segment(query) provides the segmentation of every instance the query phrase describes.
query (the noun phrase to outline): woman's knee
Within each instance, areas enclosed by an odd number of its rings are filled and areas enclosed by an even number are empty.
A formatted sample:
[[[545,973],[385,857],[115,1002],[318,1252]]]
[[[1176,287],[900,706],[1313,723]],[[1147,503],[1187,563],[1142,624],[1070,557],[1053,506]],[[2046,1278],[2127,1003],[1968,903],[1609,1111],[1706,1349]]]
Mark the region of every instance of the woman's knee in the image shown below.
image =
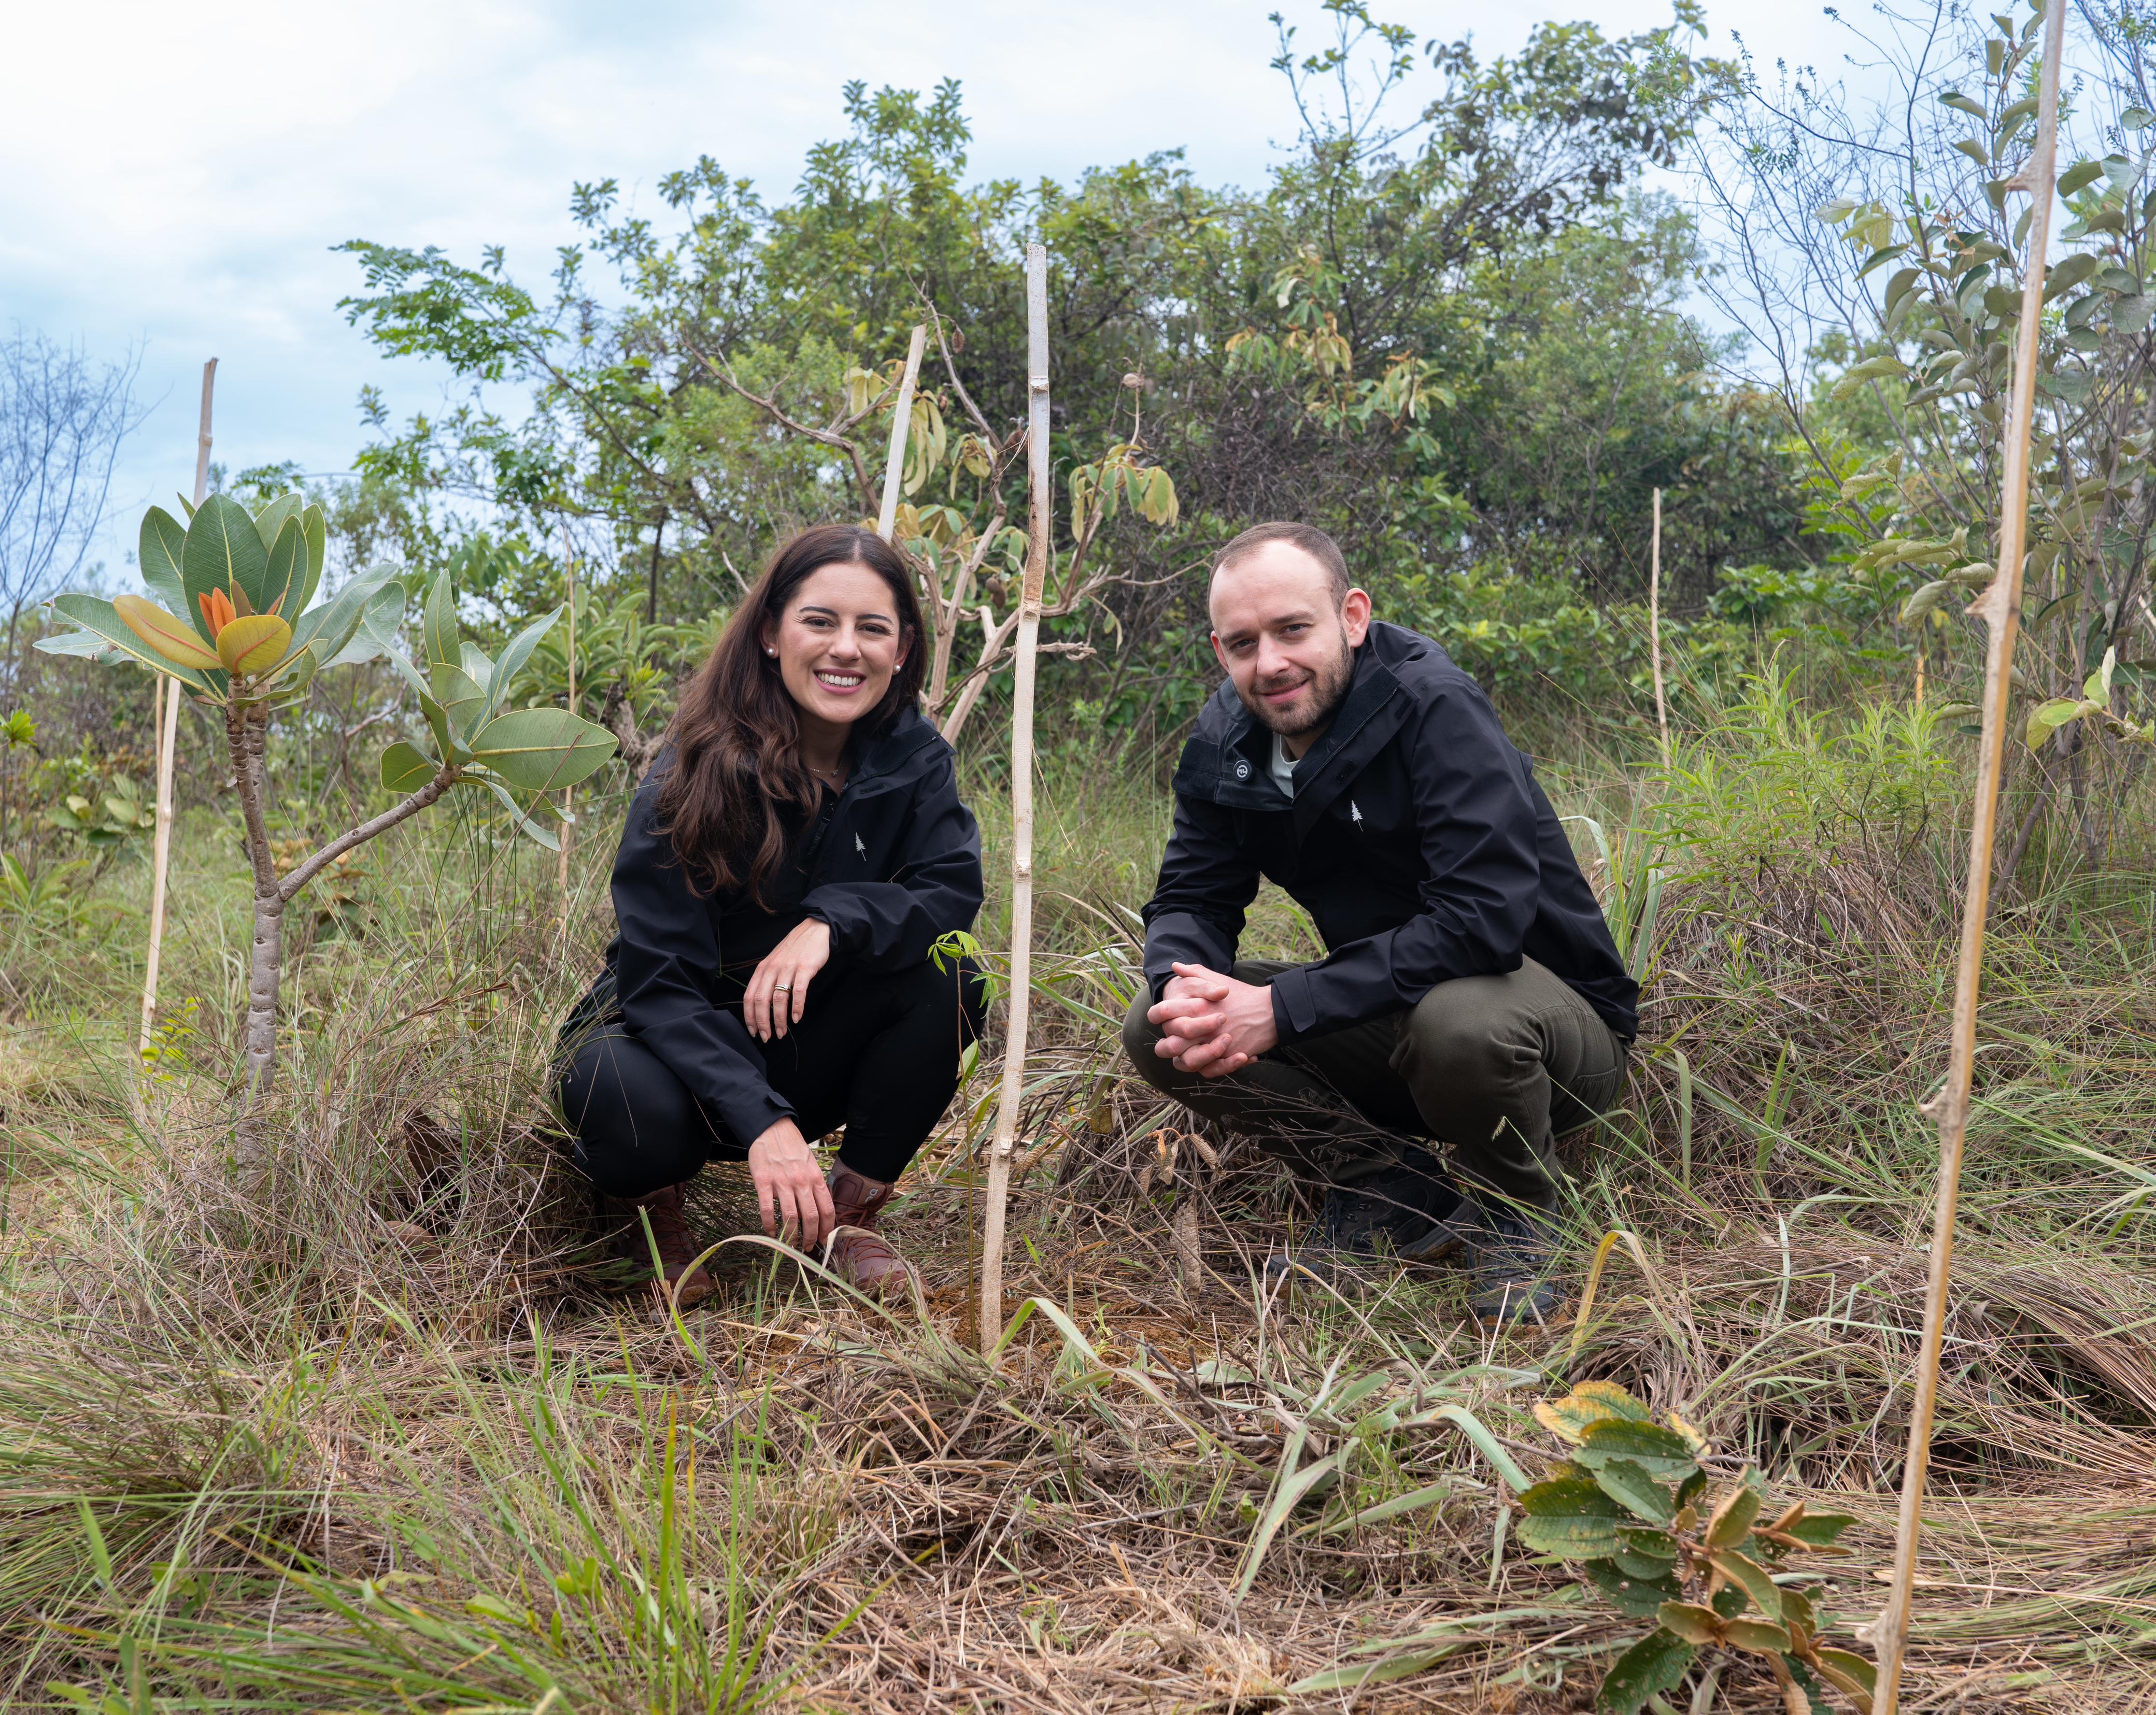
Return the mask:
[[[950,1017],[956,1026],[957,1052],[979,1038],[985,1026],[987,1010],[986,975],[971,957],[945,955],[940,960],[933,955],[917,967],[872,980],[889,981],[891,1009],[885,1016],[911,1021],[926,1012],[930,1017]]]
[[[609,1032],[589,1039],[577,1048],[557,1086],[563,1115],[575,1137],[578,1163],[603,1193],[631,1198],[686,1180],[710,1157],[711,1128],[685,1087],[651,1052],[629,1037]]]

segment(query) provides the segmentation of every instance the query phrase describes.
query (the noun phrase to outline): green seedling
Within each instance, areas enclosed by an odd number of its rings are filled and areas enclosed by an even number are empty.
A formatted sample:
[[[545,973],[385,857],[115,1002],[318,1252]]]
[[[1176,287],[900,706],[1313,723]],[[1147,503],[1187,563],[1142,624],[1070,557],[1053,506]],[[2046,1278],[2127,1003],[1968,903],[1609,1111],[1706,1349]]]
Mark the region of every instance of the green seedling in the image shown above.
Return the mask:
[[[1568,1447],[1570,1457],[1519,1496],[1518,1541],[1537,1553],[1580,1563],[1589,1588],[1625,1615],[1656,1623],[1617,1659],[1603,1682],[1598,1707],[1615,1715],[1631,1715],[1681,1682],[1704,1651],[1726,1647],[1768,1658],[1779,1682],[1824,1705],[1823,1684],[1870,1710],[1875,1682],[1872,1665],[1862,1657],[1820,1641],[1826,1620],[1804,1594],[1774,1576],[1798,1553],[1844,1554],[1836,1540],[1855,1521],[1849,1515],[1810,1513],[1801,1499],[1768,1516],[1763,1482],[1751,1467],[1717,1493],[1702,1462],[1710,1456],[1706,1440],[1673,1412],[1658,1422],[1647,1406],[1611,1382],[1584,1382],[1563,1400],[1537,1402],[1535,1417]]]
[[[138,560],[149,596],[63,594],[52,605],[80,629],[38,641],[46,652],[135,662],[178,679],[201,706],[222,709],[254,877],[254,925],[244,1038],[244,1104],[238,1128],[237,1163],[248,1178],[266,1170],[261,1103],[274,1079],[285,915],[294,898],[344,855],[432,805],[460,783],[482,786],[503,801],[521,829],[552,845],[526,803],[588,776],[613,752],[613,736],[564,709],[508,709],[511,684],[559,611],[527,626],[495,662],[461,638],[454,582],[446,571],[435,581],[424,606],[422,663],[408,663],[393,646],[403,616],[404,592],[387,565],[361,571],[317,606],[327,539],[322,509],[286,494],[254,515],[226,495],[212,495],[182,523],[156,507],[142,520]],[[416,694],[432,736],[431,750],[399,740],[382,755],[382,782],[400,797],[388,810],[350,828],[281,873],[268,831],[270,788],[267,734],[272,715],[296,704],[321,670],[385,656]]]

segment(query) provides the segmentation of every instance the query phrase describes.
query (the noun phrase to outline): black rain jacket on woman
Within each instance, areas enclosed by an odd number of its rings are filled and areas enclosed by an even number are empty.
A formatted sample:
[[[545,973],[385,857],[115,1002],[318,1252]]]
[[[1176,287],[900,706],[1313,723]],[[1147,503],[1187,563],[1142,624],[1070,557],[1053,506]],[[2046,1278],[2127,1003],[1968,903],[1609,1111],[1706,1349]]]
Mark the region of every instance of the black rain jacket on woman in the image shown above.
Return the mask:
[[[1326,733],[1295,765],[1291,801],[1270,775],[1272,737],[1224,683],[1200,713],[1174,776],[1175,822],[1153,898],[1146,908],[1146,971],[1157,999],[1178,960],[1227,972],[1260,876],[1273,879],[1309,912],[1329,954],[1271,980],[1276,1021],[1284,1044],[1414,1006],[1431,987],[1454,978],[1513,972],[1531,957],[1566,982],[1622,1037],[1635,1036],[1637,993],[1554,811],[1479,687],[1432,641],[1404,627],[1375,622],[1358,650],[1348,694]]]
[[[608,970],[579,1013],[616,1016],[675,1074],[700,1103],[745,1145],[793,1111],[765,1079],[761,1050],[741,1018],[742,994],[757,965],[802,920],[815,918],[831,929],[831,960],[819,980],[852,971],[896,972],[926,961],[940,936],[971,927],[983,898],[978,827],[957,796],[952,750],[925,719],[910,708],[863,745],[842,791],[823,794],[816,812],[794,815],[787,858],[764,890],[768,911],[739,887],[698,896],[668,837],[653,829],[657,791],[674,758],[662,755],[633,801],[611,879],[619,932],[607,955]]]

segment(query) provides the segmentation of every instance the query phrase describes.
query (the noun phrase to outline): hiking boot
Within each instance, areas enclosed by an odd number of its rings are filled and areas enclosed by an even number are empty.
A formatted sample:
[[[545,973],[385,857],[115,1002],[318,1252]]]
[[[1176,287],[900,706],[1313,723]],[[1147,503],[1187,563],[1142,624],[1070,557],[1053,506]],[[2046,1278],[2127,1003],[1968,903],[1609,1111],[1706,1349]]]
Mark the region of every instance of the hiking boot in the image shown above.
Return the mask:
[[[876,1217],[895,1193],[894,1184],[875,1181],[840,1164],[832,1168],[828,1179],[836,1223],[827,1248],[826,1264],[846,1282],[870,1298],[906,1293],[911,1286],[918,1286],[919,1276],[885,1236],[875,1230]]]
[[[689,1272],[703,1247],[698,1244],[685,1217],[685,1185],[675,1185],[634,1199],[601,1198],[601,1207],[608,1218],[623,1222],[615,1236],[621,1256],[632,1262],[648,1265],[655,1247],[661,1268],[653,1284],[661,1293],[672,1294],[678,1307],[685,1310],[709,1298],[716,1288],[702,1267]],[[650,1231],[648,1241],[644,1232],[644,1218],[648,1218]]]
[[[1298,1251],[1271,1257],[1265,1266],[1268,1284],[1276,1284],[1304,1270],[1335,1284],[1367,1277],[1381,1258],[1390,1257],[1421,1262],[1434,1261],[1460,1248],[1469,1233],[1460,1217],[1466,1206],[1435,1156],[1421,1148],[1409,1148],[1399,1165],[1351,1185],[1330,1189],[1313,1226]]]
[[[1468,1300],[1469,1314],[1485,1325],[1500,1325],[1524,1318],[1546,1324],[1558,1309],[1559,1294],[1551,1277],[1558,1248],[1553,1228],[1548,1216],[1507,1205],[1473,1209],[1476,1226],[1467,1243],[1473,1282]]]

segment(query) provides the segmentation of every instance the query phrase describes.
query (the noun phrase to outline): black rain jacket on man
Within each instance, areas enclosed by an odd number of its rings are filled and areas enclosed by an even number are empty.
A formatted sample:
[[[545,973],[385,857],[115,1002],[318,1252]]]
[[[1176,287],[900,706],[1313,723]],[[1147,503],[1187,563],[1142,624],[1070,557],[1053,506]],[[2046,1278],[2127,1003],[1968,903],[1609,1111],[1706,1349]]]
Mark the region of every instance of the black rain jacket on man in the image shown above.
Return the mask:
[[[1637,993],[1555,812],[1480,689],[1433,641],[1402,627],[1375,622],[1358,653],[1349,690],[1324,736],[1296,764],[1291,801],[1270,776],[1272,735],[1224,683],[1200,714],[1175,775],[1176,818],[1153,898],[1146,909],[1146,973],[1157,1000],[1178,961],[1228,972],[1260,876],[1273,880],[1308,911],[1329,951],[1322,960],[1284,971],[1271,980],[1275,1017],[1283,1046],[1414,1006],[1435,985],[1459,977],[1514,972],[1530,957],[1567,982],[1623,1038],[1637,1034]]]
[[[699,896],[668,837],[653,828],[656,794],[673,757],[661,756],[634,800],[612,876],[612,894],[619,932],[608,952],[608,970],[580,1013],[618,1017],[743,1144],[793,1112],[766,1080],[761,1050],[741,1018],[742,993],[757,964],[805,918],[823,921],[831,928],[831,960],[818,980],[853,971],[895,972],[923,963],[941,936],[971,927],[983,898],[978,827],[957,795],[952,750],[925,719],[910,708],[864,745],[844,788],[794,828],[787,858],[766,891],[767,911],[739,888]]]

